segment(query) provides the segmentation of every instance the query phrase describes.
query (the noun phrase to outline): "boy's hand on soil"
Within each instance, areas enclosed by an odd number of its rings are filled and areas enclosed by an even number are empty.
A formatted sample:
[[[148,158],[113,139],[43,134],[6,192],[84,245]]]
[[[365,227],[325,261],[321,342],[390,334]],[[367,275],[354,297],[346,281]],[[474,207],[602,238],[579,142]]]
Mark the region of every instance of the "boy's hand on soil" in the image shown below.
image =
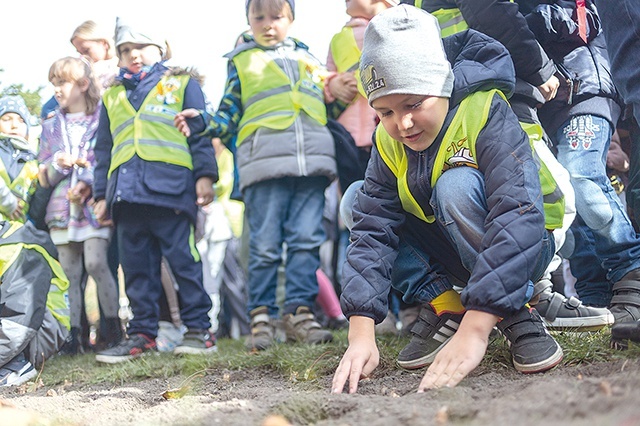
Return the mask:
[[[344,387],[348,379],[349,382],[349,394],[356,393],[359,380],[367,378],[379,364],[379,352],[375,342],[374,322],[371,318],[353,316],[350,320],[349,337],[349,345],[339,364],[334,375],[332,385],[332,393],[342,393]]]
[[[197,180],[196,185],[196,191],[197,199],[196,203],[200,206],[204,206],[210,204],[213,200],[214,196],[213,185],[213,180],[209,177],[202,177]]]
[[[198,110],[192,108],[188,108],[178,113],[174,118],[174,125],[185,137],[189,137],[191,135],[191,131],[187,123],[187,118],[192,118],[196,117],[200,114]]]
[[[428,369],[419,386],[418,393],[423,392],[427,389],[455,386],[480,364],[488,346],[488,337],[491,330],[499,318],[494,315],[479,311],[467,311],[458,330],[452,338],[437,355],[434,361]]]

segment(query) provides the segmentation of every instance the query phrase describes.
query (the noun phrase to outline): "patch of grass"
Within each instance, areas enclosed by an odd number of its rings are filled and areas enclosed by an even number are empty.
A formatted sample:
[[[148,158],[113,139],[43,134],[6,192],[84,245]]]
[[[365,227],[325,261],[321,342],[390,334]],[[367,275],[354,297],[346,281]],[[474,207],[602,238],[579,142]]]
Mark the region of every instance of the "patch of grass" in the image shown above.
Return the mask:
[[[51,359],[46,362],[41,378],[45,386],[54,386],[68,383],[90,385],[107,383],[117,385],[149,378],[169,379],[177,376],[185,378],[194,374],[210,374],[221,369],[232,370],[265,370],[280,374],[295,383],[306,383],[312,386],[317,385],[318,380],[332,375],[347,347],[347,330],[334,332],[334,342],[322,345],[277,344],[265,351],[253,353],[247,351],[242,340],[221,339],[218,343],[219,350],[215,355],[178,357],[167,353],[145,356],[135,361],[112,365],[97,364],[94,354],[87,354],[74,357],[62,356]],[[596,332],[586,333],[556,332],[552,333],[564,350],[563,365],[567,366],[626,358],[637,359],[640,355],[640,345],[631,344],[627,351],[612,350],[609,345],[610,333],[607,328]],[[397,368],[395,361],[399,352],[410,340],[406,337],[380,336],[377,340],[380,353],[379,374]],[[490,343],[482,365],[487,368],[512,368],[509,347],[501,336],[490,337]]]

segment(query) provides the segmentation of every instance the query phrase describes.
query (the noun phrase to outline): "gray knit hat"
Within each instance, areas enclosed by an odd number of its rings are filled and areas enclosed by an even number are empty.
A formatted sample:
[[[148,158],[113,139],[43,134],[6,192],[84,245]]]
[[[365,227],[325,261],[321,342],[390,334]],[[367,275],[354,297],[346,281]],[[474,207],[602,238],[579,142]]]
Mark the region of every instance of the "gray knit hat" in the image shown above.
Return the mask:
[[[8,113],[16,113],[23,119],[27,126],[27,135],[28,133],[31,115],[25,103],[23,98],[19,95],[8,95],[0,98],[0,117]]]
[[[370,22],[365,32],[363,49],[360,62],[360,76],[370,104],[377,98],[392,94],[409,94],[450,97],[453,89],[454,76],[444,51],[438,23],[435,17],[420,9],[406,5],[400,5],[385,10],[374,17]]]
[[[162,56],[166,59],[168,48],[168,44],[165,38],[159,35],[155,30],[138,23],[132,23],[117,16],[116,21],[115,35],[114,36],[116,52],[118,56],[120,56],[118,47],[124,43],[143,44],[145,45],[150,44],[158,46],[160,48]]]

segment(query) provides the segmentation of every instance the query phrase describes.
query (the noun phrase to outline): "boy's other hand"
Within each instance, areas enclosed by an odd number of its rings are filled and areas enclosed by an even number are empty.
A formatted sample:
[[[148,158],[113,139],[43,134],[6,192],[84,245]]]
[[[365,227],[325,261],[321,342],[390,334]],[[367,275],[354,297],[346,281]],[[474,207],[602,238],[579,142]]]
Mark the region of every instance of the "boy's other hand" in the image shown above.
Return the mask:
[[[419,393],[429,389],[445,387],[454,387],[464,378],[479,365],[486,351],[488,344],[488,336],[499,319],[497,316],[484,312],[471,310],[466,312],[458,330],[451,339],[437,355],[434,361],[429,367],[418,388]]]
[[[210,177],[201,177],[197,180],[196,185],[197,205],[202,206],[210,204],[213,200],[214,196],[213,185],[213,181]]]
[[[334,97],[343,102],[348,104],[354,99],[357,93],[357,83],[353,72],[339,74],[334,78],[329,81],[329,91]]]
[[[339,364],[334,374],[331,393],[342,393],[344,387],[348,379],[349,382],[349,393],[353,394],[357,391],[358,381],[367,378],[379,364],[379,352],[375,342],[374,321],[370,318],[358,316],[352,316],[350,319],[349,334],[349,345]]]
[[[191,135],[191,131],[187,123],[187,118],[192,118],[196,117],[200,114],[198,110],[192,108],[188,108],[178,113],[174,118],[174,125],[185,137],[189,137]]]

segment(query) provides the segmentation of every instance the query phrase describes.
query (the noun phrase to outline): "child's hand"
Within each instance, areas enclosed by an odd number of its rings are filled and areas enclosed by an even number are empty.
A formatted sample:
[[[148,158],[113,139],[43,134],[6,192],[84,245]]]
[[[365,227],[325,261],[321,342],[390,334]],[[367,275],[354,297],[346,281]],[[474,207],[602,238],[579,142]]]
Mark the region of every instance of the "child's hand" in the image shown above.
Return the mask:
[[[349,393],[353,393],[357,392],[358,380],[367,378],[379,364],[379,352],[375,340],[374,321],[370,318],[358,316],[352,316],[350,319],[349,336],[349,345],[334,375],[332,385],[331,393],[342,393],[344,387],[348,378],[349,384]]]
[[[68,154],[60,152],[56,155],[56,163],[59,168],[64,169],[70,169],[75,163],[74,159]]]
[[[87,182],[82,181],[78,181],[74,188],[70,189],[66,197],[72,202],[77,204],[81,204],[85,202],[91,196],[92,190],[91,186],[86,183]]]
[[[112,224],[112,221],[108,218],[108,214],[107,209],[106,200],[103,199],[93,203],[93,210],[97,220],[101,225],[107,226]]]
[[[24,201],[24,200],[21,199],[16,197],[17,199],[17,204],[16,208],[9,216],[10,219],[14,221],[20,221],[25,219],[26,218],[24,210],[26,205]]]
[[[41,163],[38,167],[38,181],[41,187],[44,188],[48,188],[49,184],[47,176],[47,166]]]
[[[546,101],[552,100],[556,96],[560,83],[557,77],[554,75],[546,82],[540,86],[537,87]]]
[[[187,123],[186,118],[193,118],[197,117],[200,113],[197,109],[189,108],[178,113],[174,118],[174,125],[185,137],[189,137],[191,135],[191,131]]]
[[[214,196],[213,185],[213,180],[209,177],[202,177],[197,180],[196,185],[196,191],[197,199],[196,203],[200,206],[204,206],[210,204],[213,200]]]
[[[329,82],[329,88],[331,95],[343,102],[349,103],[353,100],[357,93],[357,82],[352,72],[348,73],[342,73],[333,78]]]
[[[488,345],[488,337],[493,327],[498,321],[498,317],[488,313],[473,310],[466,312],[458,330],[451,339],[437,355],[425,374],[418,388],[418,392],[423,392],[427,389],[455,386],[480,364]]]

